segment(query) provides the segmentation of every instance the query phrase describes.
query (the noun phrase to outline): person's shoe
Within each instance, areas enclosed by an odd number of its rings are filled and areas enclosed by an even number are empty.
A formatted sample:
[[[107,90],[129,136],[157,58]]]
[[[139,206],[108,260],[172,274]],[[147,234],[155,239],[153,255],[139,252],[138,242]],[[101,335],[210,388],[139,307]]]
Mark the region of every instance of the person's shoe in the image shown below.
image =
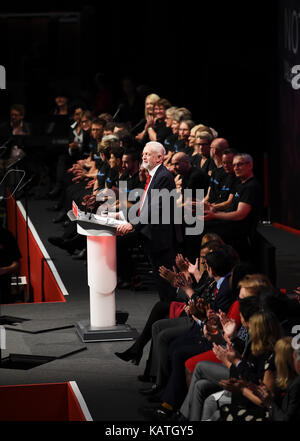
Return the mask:
[[[162,388],[161,386],[157,384],[152,384],[154,385],[150,388],[140,389],[139,392],[143,395],[148,396],[152,396],[158,394],[160,391],[161,393]]]
[[[173,415],[174,412],[165,408],[161,406],[157,407],[145,407],[139,408],[139,413],[143,415],[145,417],[151,420],[160,421],[166,421],[170,420]]]
[[[53,223],[59,223],[64,221],[67,220],[67,216],[65,212],[61,212],[57,217],[53,219]]]
[[[51,199],[55,199],[61,192],[61,187],[56,185],[48,194],[49,198]]]
[[[87,256],[87,249],[85,248],[81,250],[80,250],[78,254],[74,255],[72,258],[75,260],[86,260]]]
[[[137,365],[139,365],[141,359],[143,354],[143,352],[140,352],[138,353],[131,349],[133,348],[129,348],[129,349],[123,352],[124,353],[115,352],[115,355],[122,360],[127,362],[130,361],[134,364]]]

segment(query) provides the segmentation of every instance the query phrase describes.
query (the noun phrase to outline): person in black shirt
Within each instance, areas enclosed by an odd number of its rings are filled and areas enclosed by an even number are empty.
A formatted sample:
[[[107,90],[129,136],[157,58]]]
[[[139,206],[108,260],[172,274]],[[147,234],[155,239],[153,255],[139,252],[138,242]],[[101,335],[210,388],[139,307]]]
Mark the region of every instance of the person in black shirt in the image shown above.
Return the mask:
[[[178,152],[172,157],[171,164],[176,175],[175,182],[177,183],[177,187],[180,187],[184,198],[183,205],[189,202],[184,195],[184,190],[188,189],[192,190],[192,200],[197,201],[197,190],[202,189],[204,190],[204,195],[206,194],[209,182],[209,177],[205,172],[191,165],[189,156],[182,152]],[[195,261],[199,254],[199,251],[201,239],[199,235],[184,235],[184,254],[191,262]]]
[[[11,232],[0,225],[0,304],[10,303],[12,302],[11,295],[11,275],[17,273],[19,269],[20,264],[19,263],[21,256],[17,243]]]
[[[173,146],[173,150],[175,153],[179,152],[183,152],[191,156],[193,152],[193,148],[189,146],[189,137],[191,129],[195,126],[195,123],[191,120],[182,120],[179,125],[178,134],[178,138],[175,142]]]
[[[242,240],[251,236],[256,228],[263,206],[263,191],[257,179],[253,174],[253,160],[251,156],[245,153],[240,153],[233,158],[233,165],[236,175],[241,181],[235,193],[230,207],[225,211],[216,211],[215,207],[209,206],[205,208],[204,225],[204,233],[213,232],[220,235],[225,242],[229,244],[236,245],[236,240]]]
[[[199,148],[199,153],[192,155],[191,159],[192,164],[197,167],[202,169],[204,171],[209,175],[211,175],[216,166],[213,159],[210,155],[210,146],[212,139],[213,141],[213,136],[207,131],[201,131],[196,134],[196,138],[194,142],[194,151]]]
[[[240,182],[240,179],[236,177],[233,167],[233,158],[238,152],[233,149],[227,149],[223,151],[222,160],[222,167],[215,170],[211,176],[210,187],[208,191],[208,196],[207,200],[209,204],[213,206],[217,211],[224,211],[230,206],[233,199],[233,193],[235,193],[236,187]]]
[[[156,141],[162,144],[164,144],[165,139],[172,134],[171,128],[166,126],[165,119],[166,115],[165,112],[171,105],[169,101],[163,98],[159,99],[154,105],[154,117],[152,123],[153,124],[149,123],[147,131],[143,140],[144,145],[150,141]]]

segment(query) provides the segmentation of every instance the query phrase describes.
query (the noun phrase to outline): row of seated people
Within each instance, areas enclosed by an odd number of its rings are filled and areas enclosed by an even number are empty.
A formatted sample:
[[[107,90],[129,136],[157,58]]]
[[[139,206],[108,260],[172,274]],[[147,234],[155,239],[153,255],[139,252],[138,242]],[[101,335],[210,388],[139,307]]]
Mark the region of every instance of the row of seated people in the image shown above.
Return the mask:
[[[160,268],[160,275],[177,288],[178,298],[169,305],[160,301],[153,307],[143,331],[134,344],[124,352],[115,354],[122,360],[139,365],[145,345],[151,340],[151,346],[144,374],[138,377],[139,381],[153,382],[153,386],[139,390],[153,404],[141,408],[140,412],[146,419],[164,421],[176,420],[185,421],[265,421],[296,421],[300,415],[300,375],[299,351],[295,331],[300,325],[300,306],[297,299],[291,299],[273,286],[266,275],[258,273],[254,265],[240,261],[239,256],[232,247],[226,244],[217,235],[209,234],[203,237],[200,252],[200,265],[192,263],[181,255],[176,257],[176,269]]]

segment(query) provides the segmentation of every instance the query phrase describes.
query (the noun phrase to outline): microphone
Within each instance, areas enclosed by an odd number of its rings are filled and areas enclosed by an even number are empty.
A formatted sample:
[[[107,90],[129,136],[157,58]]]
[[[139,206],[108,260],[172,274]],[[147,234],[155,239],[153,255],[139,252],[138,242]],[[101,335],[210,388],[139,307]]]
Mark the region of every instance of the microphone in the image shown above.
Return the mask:
[[[23,160],[26,155],[24,152],[25,151],[21,151],[16,160],[5,168],[8,170],[9,170],[18,163]]]

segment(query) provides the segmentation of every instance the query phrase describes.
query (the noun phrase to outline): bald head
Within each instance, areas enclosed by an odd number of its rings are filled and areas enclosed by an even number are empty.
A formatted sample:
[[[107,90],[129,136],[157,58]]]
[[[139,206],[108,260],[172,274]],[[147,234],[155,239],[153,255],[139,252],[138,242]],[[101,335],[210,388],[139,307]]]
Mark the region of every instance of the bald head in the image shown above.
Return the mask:
[[[174,168],[174,170],[177,174],[181,174],[183,175],[187,173],[191,167],[191,163],[188,155],[183,152],[178,152],[172,157],[171,164]]]
[[[216,138],[211,142],[210,149],[210,153],[213,159],[214,158],[215,160],[216,157],[220,159],[221,162],[221,158],[224,151],[225,150],[229,148],[229,145],[227,140],[223,138]]]

